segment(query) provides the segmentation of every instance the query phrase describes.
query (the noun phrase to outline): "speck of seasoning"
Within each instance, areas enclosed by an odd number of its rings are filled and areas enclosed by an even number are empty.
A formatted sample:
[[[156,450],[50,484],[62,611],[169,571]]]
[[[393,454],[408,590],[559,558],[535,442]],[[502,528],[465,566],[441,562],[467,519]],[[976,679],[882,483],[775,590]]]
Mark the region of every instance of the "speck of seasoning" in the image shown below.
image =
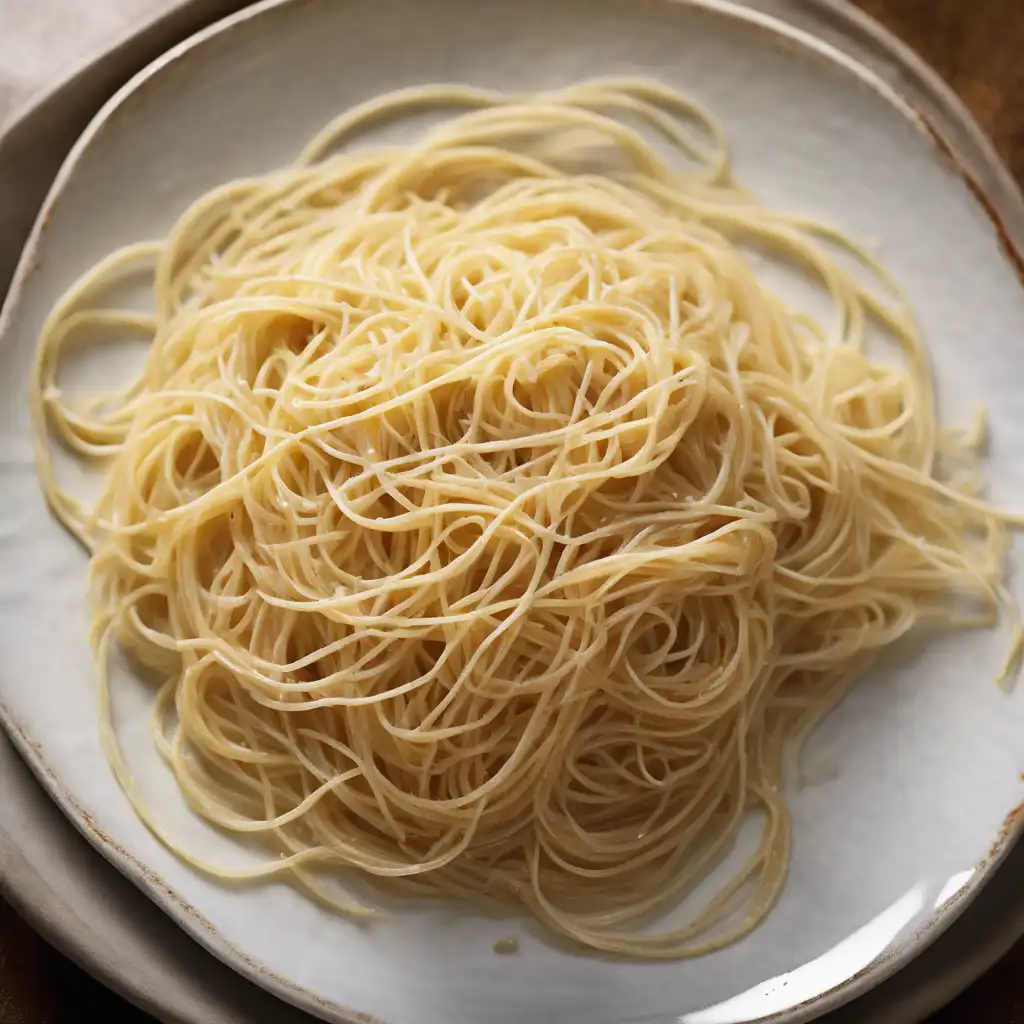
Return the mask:
[[[518,939],[513,936],[500,939],[493,944],[493,949],[494,953],[501,955],[517,954],[519,948]]]

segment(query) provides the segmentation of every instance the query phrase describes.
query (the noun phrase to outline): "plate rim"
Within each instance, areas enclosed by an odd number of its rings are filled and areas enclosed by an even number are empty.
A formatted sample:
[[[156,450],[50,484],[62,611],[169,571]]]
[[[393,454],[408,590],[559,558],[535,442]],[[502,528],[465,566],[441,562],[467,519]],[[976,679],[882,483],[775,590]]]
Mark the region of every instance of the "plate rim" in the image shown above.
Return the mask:
[[[930,138],[939,153],[967,183],[1024,284],[1024,261],[1019,254],[1024,235],[1024,197],[982,129],[950,87],[913,51],[864,12],[841,0],[657,0],[658,5],[701,9],[751,24],[794,41],[839,65],[878,92]],[[319,996],[271,970],[226,939],[165,880],[96,826],[87,810],[80,806],[46,758],[41,745],[32,738],[0,699],[0,724],[51,800],[94,848],[211,954],[275,996],[323,1019],[362,1024],[387,1024],[377,1018]],[[30,230],[0,311],[0,344],[34,265],[47,218],[76,167],[79,156],[126,99],[175,62],[208,41],[275,10],[286,8],[304,0],[235,0],[226,16],[217,16],[158,55],[117,88],[95,112],[62,161]],[[908,937],[890,947],[860,971],[833,988],[785,1010],[751,1020],[750,1024],[800,1024],[831,1012],[881,984],[930,946],[963,912],[994,874],[1024,832],[1024,801],[1008,813],[986,857],[976,865],[970,881]],[[181,13],[200,10],[205,0],[189,0],[120,38],[99,56],[74,68],[52,88],[18,109],[0,133],[0,144],[45,109],[46,105],[112,54]],[[881,73],[878,60],[867,60],[814,28],[862,34],[889,59],[881,63],[897,77]],[[909,72],[932,98],[928,114],[904,94],[899,71]]]

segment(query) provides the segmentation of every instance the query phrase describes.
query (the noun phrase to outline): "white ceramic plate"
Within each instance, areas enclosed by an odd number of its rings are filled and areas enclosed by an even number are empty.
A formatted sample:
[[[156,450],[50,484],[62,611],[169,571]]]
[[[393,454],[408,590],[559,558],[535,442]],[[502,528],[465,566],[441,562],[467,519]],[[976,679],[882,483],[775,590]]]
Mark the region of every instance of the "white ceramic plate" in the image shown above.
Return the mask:
[[[8,727],[65,810],[97,845],[219,956],[285,998],[332,1020],[376,1018],[402,1024],[498,1024],[528,1017],[561,1022],[683,1021],[727,1024],[780,1012],[786,1021],[806,1020],[880,980],[949,923],[1008,847],[1022,790],[1024,704],[991,685],[1005,635],[945,636],[867,680],[819,732],[811,755],[839,763],[839,778],[793,796],[797,846],[787,891],[766,924],[738,946],[700,961],[667,965],[625,964],[566,954],[526,927],[517,957],[494,957],[490,946],[511,927],[461,908],[452,913],[412,908],[369,932],[321,910],[285,886],[229,890],[191,873],[159,846],[134,818],[99,752],[85,632],[84,559],[47,515],[34,483],[23,388],[40,321],[63,286],[112,246],[162,233],[191,198],[221,180],[285,162],[311,132],[344,105],[399,85],[446,78],[502,87],[546,86],[600,72],[644,71],[700,95],[723,117],[736,146],[738,172],[768,201],[822,217],[873,243],[910,292],[935,356],[945,411],[963,414],[979,399],[989,403],[993,427],[991,474],[998,499],[1024,506],[1024,418],[1010,381],[1024,319],[1024,292],[985,211],[939,151],[912,109],[868,73],[804,36],[728,6],[629,0],[357,1],[289,0],[259,6],[174,50],[115,98],[85,134],[63,170],[26,252],[5,318],[0,364],[3,452],[0,518],[0,621],[6,656],[0,692]],[[249,856],[189,817],[145,741],[146,690],[137,684],[122,695],[120,722],[139,781],[194,844],[223,859]]]

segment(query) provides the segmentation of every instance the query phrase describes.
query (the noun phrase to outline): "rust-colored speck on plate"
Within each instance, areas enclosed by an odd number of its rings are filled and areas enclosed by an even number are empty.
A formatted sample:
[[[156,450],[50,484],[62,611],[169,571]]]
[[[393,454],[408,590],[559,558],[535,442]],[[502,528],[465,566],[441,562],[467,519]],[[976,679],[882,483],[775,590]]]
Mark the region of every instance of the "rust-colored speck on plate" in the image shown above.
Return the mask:
[[[1002,219],[989,198],[968,170],[964,167],[956,153],[942,135],[920,111],[915,111],[920,122],[952,169],[959,175],[992,224],[999,245],[1013,267],[1023,287],[1024,285],[1024,259],[1012,241]]]

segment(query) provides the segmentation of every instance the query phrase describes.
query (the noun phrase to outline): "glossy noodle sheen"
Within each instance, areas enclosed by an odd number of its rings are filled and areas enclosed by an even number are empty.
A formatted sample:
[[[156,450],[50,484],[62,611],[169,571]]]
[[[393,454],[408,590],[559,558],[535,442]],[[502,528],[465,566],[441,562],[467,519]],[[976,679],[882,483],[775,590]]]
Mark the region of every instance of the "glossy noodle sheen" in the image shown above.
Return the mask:
[[[721,128],[700,106],[652,82],[609,78],[526,98],[442,85],[404,91],[358,107],[323,130],[293,167],[225,185],[195,202],[164,241],[118,251],[78,282],[53,311],[41,338],[33,391],[40,473],[51,507],[91,550],[90,593],[106,746],[120,780],[149,826],[190,863],[224,877],[284,875],[352,913],[374,912],[338,899],[331,876],[351,866],[411,893],[519,903],[553,930],[590,948],[650,959],[696,955],[737,939],[766,915],[785,879],[792,833],[783,788],[800,741],[879,651],[924,620],[979,626],[1016,611],[1000,581],[1009,521],[979,499],[974,454],[982,429],[939,433],[923,345],[896,289],[865,251],[819,223],[764,208],[732,182]],[[273,851],[265,867],[229,873],[184,852],[135,790],[112,729],[107,661],[114,640],[163,677],[152,734],[193,810],[230,833],[263,837]],[[124,394],[78,397],[60,392],[57,364],[78,330],[152,333],[145,374]],[[822,324],[789,306],[758,281],[752,249],[816,281],[832,312]],[[402,146],[337,149],[379,119],[437,105],[467,108]],[[103,468],[103,494],[93,509],[58,485],[50,451],[56,437]],[[753,809],[764,827],[758,848],[711,894],[664,919],[715,868]],[[141,266],[155,266],[153,315],[97,307],[103,290]],[[868,327],[901,347],[903,359],[876,363],[862,350]]]

